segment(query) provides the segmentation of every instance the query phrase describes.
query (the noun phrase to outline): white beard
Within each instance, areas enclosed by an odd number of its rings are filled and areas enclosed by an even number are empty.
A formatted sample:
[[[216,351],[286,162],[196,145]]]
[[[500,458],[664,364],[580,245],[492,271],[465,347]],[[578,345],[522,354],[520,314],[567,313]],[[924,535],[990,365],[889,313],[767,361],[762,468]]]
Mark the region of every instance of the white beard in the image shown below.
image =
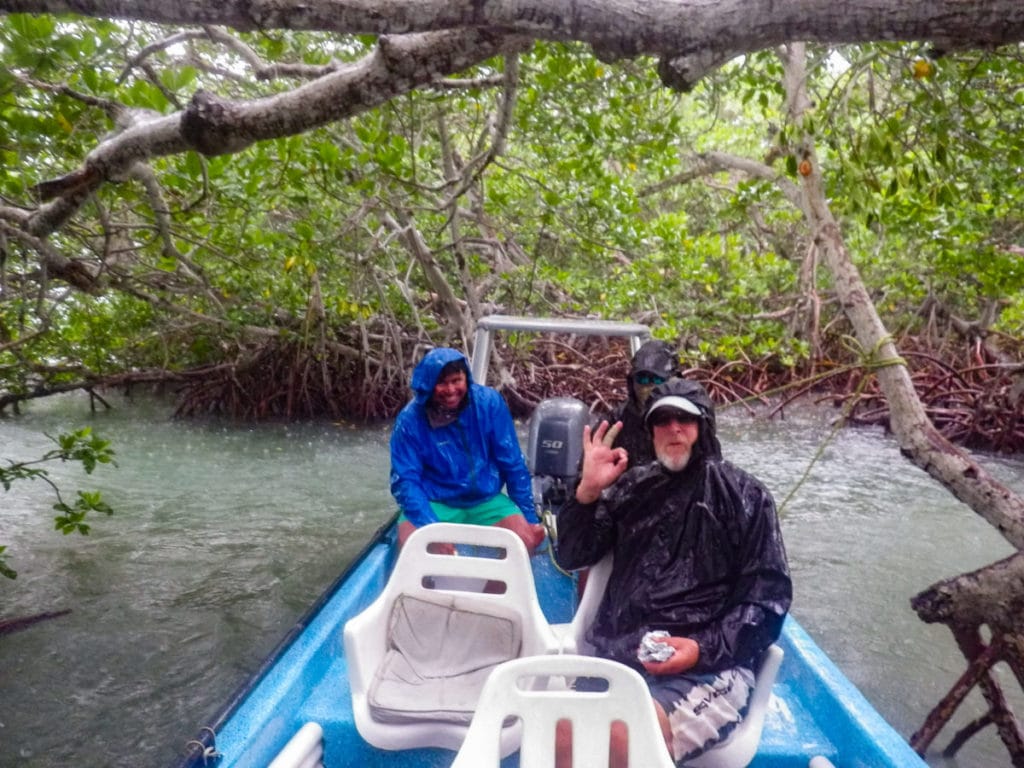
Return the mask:
[[[687,466],[692,454],[692,450],[682,455],[669,456],[661,452],[656,453],[657,460],[662,464],[664,468],[670,472],[680,472]]]

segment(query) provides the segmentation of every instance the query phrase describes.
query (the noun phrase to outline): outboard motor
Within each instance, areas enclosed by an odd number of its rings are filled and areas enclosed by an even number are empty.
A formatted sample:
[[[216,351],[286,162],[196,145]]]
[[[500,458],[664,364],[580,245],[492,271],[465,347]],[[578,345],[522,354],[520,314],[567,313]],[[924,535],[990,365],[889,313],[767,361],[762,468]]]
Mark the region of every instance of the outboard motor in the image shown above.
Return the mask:
[[[574,490],[581,468],[583,453],[583,428],[589,421],[588,407],[581,401],[571,397],[545,399],[538,406],[530,418],[527,458],[533,482],[535,504],[553,542],[558,538],[554,523],[554,511],[563,504]]]

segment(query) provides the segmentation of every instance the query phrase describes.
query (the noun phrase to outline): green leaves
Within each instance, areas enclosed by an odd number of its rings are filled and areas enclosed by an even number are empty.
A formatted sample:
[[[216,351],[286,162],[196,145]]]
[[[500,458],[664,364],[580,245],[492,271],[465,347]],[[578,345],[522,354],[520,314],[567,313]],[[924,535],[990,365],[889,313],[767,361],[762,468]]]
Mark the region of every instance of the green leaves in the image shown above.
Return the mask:
[[[81,463],[83,468],[87,474],[91,474],[95,468],[97,464],[113,464],[114,451],[110,446],[110,442],[92,434],[91,427],[86,427],[73,432],[60,435],[57,439],[60,451],[48,453],[45,458],[60,458],[64,461],[77,461]]]
[[[519,58],[516,100],[507,125],[501,124],[506,60],[495,60],[346,120],[300,135],[255,144],[236,154],[205,158],[193,152],[150,159],[136,170],[153,170],[152,186],[135,176],[100,187],[66,230],[50,238],[46,245],[101,282],[100,294],[84,295],[40,268],[42,257],[30,247],[8,237],[7,285],[26,288],[0,297],[0,333],[26,340],[15,355],[0,353],[4,389],[23,391],[46,369],[47,382],[149,366],[184,368],[218,362],[251,346],[254,325],[267,338],[298,333],[316,293],[328,313],[328,336],[395,319],[426,328],[439,327],[437,295],[405,244],[399,218],[413,226],[460,301],[515,312],[566,310],[652,318],[665,332],[700,339],[701,355],[776,354],[789,361],[802,355],[799,325],[759,318],[801,306],[800,268],[809,250],[801,212],[776,182],[800,183],[800,142],[812,137],[829,204],[870,287],[886,295],[885,308],[912,329],[916,304],[929,292],[965,318],[996,296],[1008,299],[1000,330],[1020,331],[1022,276],[1006,249],[1019,240],[1024,156],[1024,67],[1017,51],[947,54],[925,76],[915,78],[915,63],[927,58],[918,45],[811,46],[807,82],[814,105],[798,125],[788,121],[780,61],[773,50],[740,57],[684,95],[664,89],[647,58],[600,63],[585,46],[539,42]],[[236,102],[263,99],[307,81],[287,76],[258,80],[236,50],[203,36],[169,49],[154,44],[167,34],[158,27],[16,15],[0,17],[0,136],[0,190],[11,209],[34,210],[33,185],[78,170],[112,126],[104,103],[174,114],[199,87]],[[358,60],[377,39],[272,32],[235,35],[266,64],[321,64]],[[838,311],[827,299],[828,283],[821,269],[812,277],[825,314]],[[725,156],[737,161],[705,171],[703,162]],[[492,158],[492,140],[500,126],[504,151]]]
[[[20,39],[27,43],[44,41],[48,41],[53,35],[56,28],[56,20],[54,16],[41,15],[13,14],[10,18],[11,28],[15,34],[12,39]]]
[[[14,580],[17,576],[17,572],[6,562],[4,554],[7,548],[6,546],[0,545],[0,576]]]
[[[194,67],[188,66],[179,67],[163,70],[160,75],[160,80],[164,86],[173,91],[183,91],[192,89],[196,82],[198,73]]]
[[[87,474],[91,474],[98,464],[116,464],[113,458],[115,454],[110,442],[92,434],[91,427],[85,427],[70,433],[62,433],[56,438],[48,436],[59,447],[47,451],[38,459],[27,462],[18,462],[8,461],[8,467],[0,466],[0,481],[5,491],[10,489],[12,483],[16,480],[44,478],[48,480],[48,472],[32,465],[58,460],[62,462],[75,461],[80,462]]]
[[[54,517],[55,529],[66,535],[76,532],[86,536],[91,528],[85,521],[88,513],[95,512],[112,515],[113,509],[103,501],[101,493],[93,491],[78,491],[74,503],[70,505],[63,500],[60,489],[50,477],[48,471],[35,465],[58,460],[62,462],[79,462],[87,474],[91,474],[98,464],[116,465],[113,459],[115,453],[109,442],[92,433],[91,427],[84,427],[73,432],[60,434],[57,438],[49,438],[58,445],[38,459],[22,462],[7,461],[7,466],[0,466],[0,483],[6,493],[15,481],[40,480],[50,485],[58,499],[52,508],[59,514]],[[0,575],[13,580],[17,574],[4,560],[5,546],[0,546]]]
[[[103,501],[99,492],[89,492],[79,491],[74,506],[69,506],[61,501],[53,505],[53,509],[63,514],[54,517],[55,529],[66,535],[76,532],[87,536],[91,527],[83,521],[89,512],[100,512],[109,515],[113,515],[113,510]]]

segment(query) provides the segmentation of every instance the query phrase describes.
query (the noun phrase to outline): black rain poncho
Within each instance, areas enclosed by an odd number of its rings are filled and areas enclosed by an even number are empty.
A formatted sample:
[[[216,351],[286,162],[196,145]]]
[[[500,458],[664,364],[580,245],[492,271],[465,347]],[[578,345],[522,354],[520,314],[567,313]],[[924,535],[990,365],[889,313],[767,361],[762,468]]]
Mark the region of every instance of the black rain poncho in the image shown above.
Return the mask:
[[[737,665],[753,668],[763,651],[777,639],[792,599],[792,587],[774,500],[760,480],[722,459],[711,399],[698,383],[675,378],[655,388],[648,406],[666,395],[679,395],[696,404],[702,412],[699,438],[687,467],[673,474],[656,462],[630,469],[593,504],[584,505],[572,498],[559,513],[558,563],[570,570],[593,565],[609,552],[615,554],[613,571],[595,621],[587,636],[598,654],[640,669],[636,654],[642,636],[649,630],[667,630],[671,635],[692,638],[700,647],[699,661],[691,673],[717,672]]]
[[[617,421],[623,421],[623,428],[614,443],[615,447],[624,447],[629,455],[629,468],[655,460],[649,434],[644,425],[644,415],[646,403],[639,402],[635,380],[636,375],[640,373],[653,374],[667,379],[678,374],[679,366],[677,355],[668,343],[658,340],[652,340],[643,344],[634,355],[631,361],[631,369],[627,380],[628,398],[612,412],[608,421],[613,424]]]

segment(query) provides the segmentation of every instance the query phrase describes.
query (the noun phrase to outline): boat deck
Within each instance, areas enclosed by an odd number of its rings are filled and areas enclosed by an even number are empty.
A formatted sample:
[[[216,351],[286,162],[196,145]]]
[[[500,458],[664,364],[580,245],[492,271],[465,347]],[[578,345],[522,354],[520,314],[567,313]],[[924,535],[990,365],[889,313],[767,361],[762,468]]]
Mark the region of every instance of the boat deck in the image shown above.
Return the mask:
[[[324,728],[325,768],[356,766],[363,768],[448,768],[455,756],[450,750],[424,749],[394,752],[375,749],[360,739],[352,719],[347,668],[341,632],[347,620],[362,611],[381,591],[390,568],[393,548],[386,540],[370,549],[344,581],[344,589],[333,594],[284,650],[279,659],[233,711],[225,714],[217,731],[216,747],[224,756],[218,768],[264,768],[303,723],[314,720]],[[825,755],[839,768],[927,768],[925,764],[830,661],[794,619],[789,618],[779,642],[786,652],[770,703],[761,744],[752,768],[805,768],[812,756]],[[546,555],[532,558],[541,605],[550,623],[569,622],[574,608],[575,585],[558,571]],[[517,768],[519,759],[514,754],[502,763],[503,768]]]

